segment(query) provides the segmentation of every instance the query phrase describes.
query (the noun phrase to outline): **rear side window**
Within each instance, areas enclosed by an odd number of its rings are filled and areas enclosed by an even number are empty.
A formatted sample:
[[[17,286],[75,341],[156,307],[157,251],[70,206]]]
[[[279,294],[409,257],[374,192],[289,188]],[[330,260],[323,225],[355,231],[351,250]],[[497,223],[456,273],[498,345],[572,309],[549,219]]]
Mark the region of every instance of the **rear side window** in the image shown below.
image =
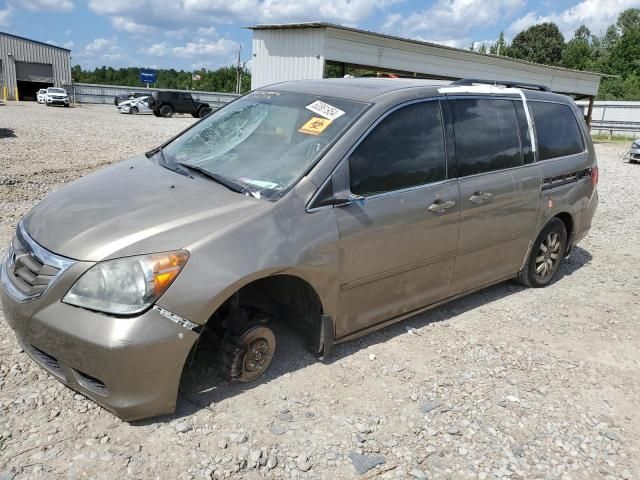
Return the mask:
[[[352,193],[366,196],[444,180],[446,176],[446,164],[443,131],[439,101],[427,101],[404,107],[390,114],[378,124],[355,150],[349,158],[350,186]]]
[[[518,121],[513,100],[491,99],[454,99],[450,103],[453,114],[458,173],[460,177],[520,166],[523,162]]]
[[[538,140],[539,159],[543,160],[575,154],[583,152],[585,148],[582,135],[575,116],[571,108],[567,105],[555,103],[530,101],[528,103],[533,116]]]

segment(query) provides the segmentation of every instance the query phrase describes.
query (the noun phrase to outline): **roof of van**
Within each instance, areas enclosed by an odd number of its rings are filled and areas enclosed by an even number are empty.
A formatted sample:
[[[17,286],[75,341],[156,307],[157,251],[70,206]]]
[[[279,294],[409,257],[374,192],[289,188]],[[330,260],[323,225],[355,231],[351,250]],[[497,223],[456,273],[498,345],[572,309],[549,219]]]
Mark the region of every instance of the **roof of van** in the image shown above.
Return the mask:
[[[396,91],[411,89],[422,89],[422,95],[437,95],[439,88],[450,86],[452,82],[426,79],[390,78],[378,78],[360,77],[358,78],[335,78],[327,79],[287,81],[270,85],[260,88],[260,90],[284,91],[348,99],[365,102],[373,102],[380,96]],[[551,99],[566,102],[568,97],[564,95],[522,88],[527,98]]]

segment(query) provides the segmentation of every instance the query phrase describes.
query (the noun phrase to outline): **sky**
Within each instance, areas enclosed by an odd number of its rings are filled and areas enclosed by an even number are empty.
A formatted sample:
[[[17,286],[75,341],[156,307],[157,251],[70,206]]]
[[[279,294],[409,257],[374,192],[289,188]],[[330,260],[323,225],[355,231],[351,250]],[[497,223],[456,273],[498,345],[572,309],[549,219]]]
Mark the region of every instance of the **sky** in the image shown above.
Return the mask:
[[[278,23],[323,21],[467,49],[471,43],[492,43],[503,30],[508,41],[520,31],[534,24],[546,21],[554,21],[568,40],[582,23],[600,35],[627,8],[640,7],[640,0],[328,0],[86,0],[0,0],[0,30],[71,49],[72,63],[90,69],[103,65],[116,67],[139,66],[193,70],[204,68],[213,69],[234,63],[241,46],[241,59],[250,66],[251,52],[251,31],[242,27],[263,23]]]

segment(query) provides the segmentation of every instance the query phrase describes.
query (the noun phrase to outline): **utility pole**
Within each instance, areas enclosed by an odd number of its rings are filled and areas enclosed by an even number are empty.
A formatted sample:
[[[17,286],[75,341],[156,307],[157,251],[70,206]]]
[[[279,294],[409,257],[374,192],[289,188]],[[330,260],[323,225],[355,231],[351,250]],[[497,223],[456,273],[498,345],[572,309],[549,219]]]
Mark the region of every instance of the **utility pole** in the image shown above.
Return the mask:
[[[241,74],[240,67],[241,51],[242,45],[240,44],[239,46],[237,62],[237,66],[236,85],[236,93],[239,94],[241,93]]]

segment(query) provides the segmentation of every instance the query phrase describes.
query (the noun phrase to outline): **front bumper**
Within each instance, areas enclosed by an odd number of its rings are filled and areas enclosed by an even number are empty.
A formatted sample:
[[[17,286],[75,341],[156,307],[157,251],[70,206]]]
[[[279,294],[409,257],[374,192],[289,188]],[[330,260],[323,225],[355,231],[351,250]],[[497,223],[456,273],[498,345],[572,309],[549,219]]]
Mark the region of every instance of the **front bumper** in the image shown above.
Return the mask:
[[[625,155],[623,159],[623,160],[633,162],[640,162],[640,149],[630,149]]]
[[[62,99],[56,99],[46,98],[46,103],[53,104],[60,104],[62,105],[69,104],[69,100],[68,98]]]
[[[4,286],[0,286],[0,297],[5,317],[27,354],[60,381],[128,421],[170,413],[175,410],[178,388],[183,366],[190,350],[198,336],[196,332],[177,323],[155,308],[133,318],[118,318],[67,305],[59,301],[70,286],[64,277],[71,276],[77,278],[84,268],[76,263],[41,298],[21,303],[8,293]]]

